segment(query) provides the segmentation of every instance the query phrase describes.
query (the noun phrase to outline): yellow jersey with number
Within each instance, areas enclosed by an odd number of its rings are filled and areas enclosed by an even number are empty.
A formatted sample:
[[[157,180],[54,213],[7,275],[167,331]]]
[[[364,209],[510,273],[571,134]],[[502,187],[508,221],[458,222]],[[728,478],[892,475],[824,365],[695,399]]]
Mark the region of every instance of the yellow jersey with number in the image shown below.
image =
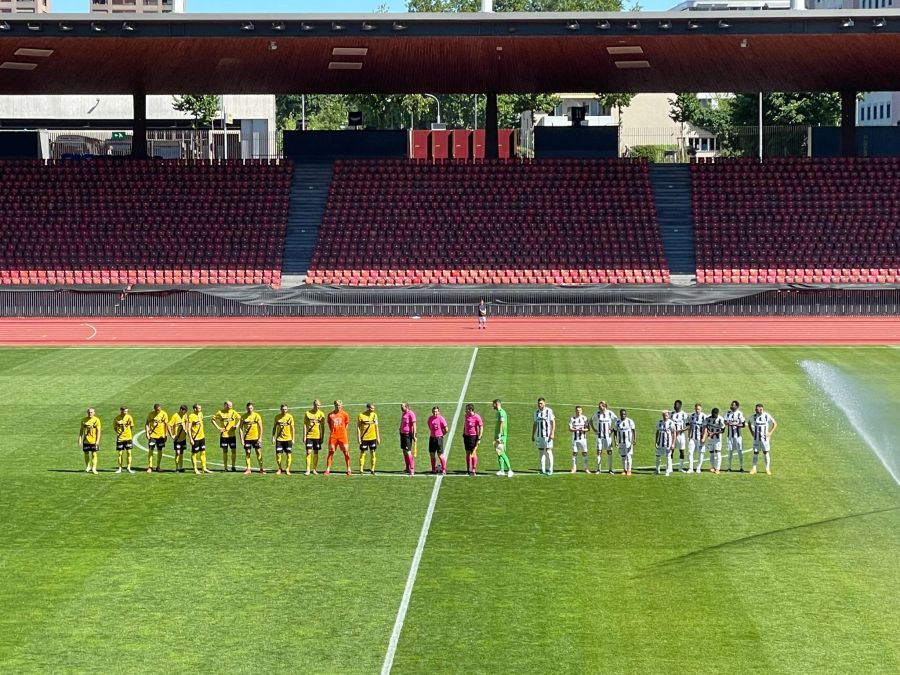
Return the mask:
[[[214,422],[217,422],[222,429],[221,434],[221,438],[234,438],[236,433],[237,427],[240,422],[241,416],[233,407],[230,411],[218,410],[213,417]]]
[[[95,415],[91,417],[84,417],[81,422],[81,431],[84,444],[96,444],[98,441],[102,424],[99,418]]]
[[[311,410],[305,412],[304,417],[304,424],[306,432],[306,438],[315,440],[323,438],[323,430],[326,417],[325,412],[321,409],[315,412]]]
[[[242,432],[246,441],[255,441],[260,439],[262,426],[262,417],[255,411],[251,413],[246,413],[241,416],[241,426]]]
[[[116,435],[117,441],[128,441],[133,439],[133,434],[134,422],[133,417],[129,414],[121,414],[114,419],[114,428]]]
[[[294,437],[295,417],[290,413],[276,415],[275,421],[276,441],[292,441]]]
[[[169,421],[169,416],[163,409],[158,412],[152,411],[148,414],[145,425],[149,429],[148,438],[159,439],[165,439],[167,436],[166,426]]]
[[[362,412],[358,414],[357,424],[360,434],[361,441],[372,441],[377,440],[378,434],[378,417],[377,412],[373,411],[371,413],[367,412]]]
[[[205,434],[204,421],[202,413],[190,413],[187,418],[187,422],[193,442],[196,442],[205,439]]]

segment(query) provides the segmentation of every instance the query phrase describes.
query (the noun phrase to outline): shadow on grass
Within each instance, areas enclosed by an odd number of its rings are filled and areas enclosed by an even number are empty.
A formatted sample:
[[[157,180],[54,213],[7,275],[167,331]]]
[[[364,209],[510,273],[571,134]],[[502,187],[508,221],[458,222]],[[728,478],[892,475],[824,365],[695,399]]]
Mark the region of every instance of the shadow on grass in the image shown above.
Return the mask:
[[[886,508],[834,517],[822,520],[809,522],[747,536],[706,547],[678,556],[657,562],[650,566],[651,569],[672,565],[691,560],[704,554],[751,543],[766,538],[797,530],[806,529],[842,521],[900,510],[900,506]]]

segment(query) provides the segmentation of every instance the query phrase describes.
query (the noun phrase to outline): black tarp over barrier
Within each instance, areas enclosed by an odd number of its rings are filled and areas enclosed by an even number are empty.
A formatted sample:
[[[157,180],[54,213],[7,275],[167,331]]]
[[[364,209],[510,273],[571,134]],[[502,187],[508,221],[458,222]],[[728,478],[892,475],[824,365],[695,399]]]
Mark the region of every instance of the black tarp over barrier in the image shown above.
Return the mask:
[[[286,316],[471,316],[478,301],[484,298],[495,316],[900,316],[900,285],[813,286],[809,285],[764,286],[730,285],[679,287],[595,286],[584,287],[546,286],[516,287],[502,286],[363,288],[319,286],[273,289],[267,286],[179,287],[139,287],[130,289],[102,287],[6,287],[0,291],[0,317],[71,317]]]

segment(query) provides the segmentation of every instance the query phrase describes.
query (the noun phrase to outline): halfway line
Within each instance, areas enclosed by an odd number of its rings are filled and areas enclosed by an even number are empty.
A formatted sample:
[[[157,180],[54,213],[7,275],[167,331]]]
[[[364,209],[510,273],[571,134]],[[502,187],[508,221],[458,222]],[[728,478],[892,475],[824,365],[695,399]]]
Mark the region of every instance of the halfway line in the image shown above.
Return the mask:
[[[435,481],[428,507],[425,516],[397,615],[381,671],[382,675],[388,675],[391,671],[414,585],[430,527],[437,499],[444,475],[438,475]],[[461,413],[478,352],[478,346],[473,351],[465,379],[459,397],[447,440],[447,444],[444,453],[448,460],[459,417]]]

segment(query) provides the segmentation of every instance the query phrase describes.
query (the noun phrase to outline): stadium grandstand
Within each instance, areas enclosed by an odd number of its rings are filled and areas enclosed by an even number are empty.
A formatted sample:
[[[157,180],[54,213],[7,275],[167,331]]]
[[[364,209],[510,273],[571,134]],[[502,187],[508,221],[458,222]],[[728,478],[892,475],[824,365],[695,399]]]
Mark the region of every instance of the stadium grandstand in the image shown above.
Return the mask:
[[[0,304],[3,314],[157,314],[458,313],[485,295],[507,313],[602,313],[896,312],[900,280],[900,129],[884,129],[877,144],[859,142],[854,104],[859,91],[900,89],[900,11],[887,9],[840,14],[826,11],[680,14],[571,14],[160,16],[123,21],[71,15],[8,17],[0,26],[0,91],[15,94],[128,93],[135,99],[131,157],[115,158],[74,153],[60,159],[42,159],[38,132],[14,129],[0,133],[0,183],[4,196]],[[615,127],[540,129],[533,158],[518,160],[510,150],[511,132],[497,129],[497,94],[544,91],[838,91],[842,99],[842,125],[815,135],[804,158],[755,157],[662,166],[623,156]],[[416,132],[416,147],[406,131],[285,132],[280,156],[266,160],[150,159],[145,97],[171,91],[227,91],[231,93],[486,92],[486,120],[479,136],[460,131]]]

